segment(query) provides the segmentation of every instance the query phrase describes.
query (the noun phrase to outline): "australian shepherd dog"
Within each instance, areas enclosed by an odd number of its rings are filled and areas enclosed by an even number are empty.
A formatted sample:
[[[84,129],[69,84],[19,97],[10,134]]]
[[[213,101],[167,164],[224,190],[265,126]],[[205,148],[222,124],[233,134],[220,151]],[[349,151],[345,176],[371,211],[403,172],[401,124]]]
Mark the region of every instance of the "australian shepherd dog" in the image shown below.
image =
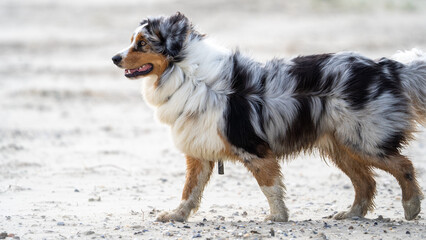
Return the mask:
[[[372,60],[353,52],[300,56],[290,59],[273,59],[264,63],[259,63],[237,51],[230,51],[214,44],[204,34],[200,34],[183,14],[178,13],[172,16],[149,18],[142,21],[131,37],[131,44],[112,58],[114,64],[123,69],[126,77],[132,79],[142,79],[142,94],[147,103],[154,107],[158,119],[171,127],[172,137],[177,148],[185,154],[187,167],[186,178],[180,205],[173,211],[160,213],[158,221],[186,221],[192,211],[196,211],[199,206],[203,190],[209,180],[216,162],[224,160],[239,161],[253,174],[269,203],[270,213],[265,220],[278,221],[288,221],[288,210],[284,201],[285,188],[280,167],[280,160],[298,153],[318,150],[321,156],[330,160],[351,179],[355,192],[355,199],[350,209],[337,213],[335,219],[362,217],[375,206],[373,202],[376,191],[373,169],[377,168],[392,174],[397,180],[402,190],[402,203],[407,221],[413,219],[419,214],[423,195],[416,179],[416,172],[411,161],[400,152],[412,137],[418,123],[425,124],[426,110],[426,54],[416,49],[398,53],[389,59]]]

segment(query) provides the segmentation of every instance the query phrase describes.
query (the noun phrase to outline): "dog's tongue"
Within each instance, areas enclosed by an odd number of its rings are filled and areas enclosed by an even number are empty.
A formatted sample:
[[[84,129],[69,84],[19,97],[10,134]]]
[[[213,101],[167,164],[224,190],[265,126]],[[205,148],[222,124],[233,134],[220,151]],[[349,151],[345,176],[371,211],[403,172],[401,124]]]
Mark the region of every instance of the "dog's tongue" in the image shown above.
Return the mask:
[[[131,74],[135,72],[139,72],[139,71],[141,72],[148,71],[146,70],[150,69],[151,66],[148,64],[144,64],[144,65],[138,68],[134,69],[126,69],[125,72],[127,74]]]

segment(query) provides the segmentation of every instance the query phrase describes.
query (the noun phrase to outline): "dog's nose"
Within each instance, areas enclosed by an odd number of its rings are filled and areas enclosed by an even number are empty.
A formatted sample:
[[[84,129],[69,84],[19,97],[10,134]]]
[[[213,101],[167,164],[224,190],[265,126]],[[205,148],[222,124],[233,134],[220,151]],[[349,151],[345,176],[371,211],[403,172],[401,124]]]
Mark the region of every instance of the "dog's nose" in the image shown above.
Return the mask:
[[[121,62],[122,58],[120,55],[116,55],[113,57],[112,58],[113,63],[117,65]]]

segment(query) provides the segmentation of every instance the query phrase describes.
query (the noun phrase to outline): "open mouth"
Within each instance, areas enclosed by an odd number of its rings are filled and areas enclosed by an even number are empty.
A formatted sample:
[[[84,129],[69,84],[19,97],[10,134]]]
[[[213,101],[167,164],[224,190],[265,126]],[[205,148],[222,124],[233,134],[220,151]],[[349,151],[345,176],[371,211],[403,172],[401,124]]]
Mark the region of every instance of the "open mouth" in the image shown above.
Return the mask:
[[[126,69],[125,72],[125,76],[128,78],[133,78],[138,76],[145,75],[149,73],[153,70],[153,65],[149,63],[148,63],[138,68],[132,69]]]

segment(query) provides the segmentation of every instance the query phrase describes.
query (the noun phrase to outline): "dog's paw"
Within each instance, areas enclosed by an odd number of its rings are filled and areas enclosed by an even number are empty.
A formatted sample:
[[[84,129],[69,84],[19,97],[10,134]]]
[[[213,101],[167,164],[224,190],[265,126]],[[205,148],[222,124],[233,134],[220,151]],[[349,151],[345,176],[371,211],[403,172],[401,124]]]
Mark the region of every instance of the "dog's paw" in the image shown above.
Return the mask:
[[[161,222],[167,222],[172,221],[183,222],[187,220],[187,216],[184,216],[182,213],[173,211],[174,212],[164,212],[166,211],[162,212],[157,216],[156,221]]]
[[[340,220],[347,219],[357,218],[361,219],[363,218],[362,214],[357,213],[352,211],[342,211],[336,214],[335,214],[333,218],[336,220]]]
[[[410,200],[406,201],[402,201],[403,209],[404,207],[404,212],[406,220],[412,220],[420,213],[421,207],[421,203],[422,197],[418,195],[413,197]]]
[[[287,222],[289,217],[288,218],[288,214],[280,213],[282,214],[271,214],[267,216],[264,220],[265,221],[282,222]]]

